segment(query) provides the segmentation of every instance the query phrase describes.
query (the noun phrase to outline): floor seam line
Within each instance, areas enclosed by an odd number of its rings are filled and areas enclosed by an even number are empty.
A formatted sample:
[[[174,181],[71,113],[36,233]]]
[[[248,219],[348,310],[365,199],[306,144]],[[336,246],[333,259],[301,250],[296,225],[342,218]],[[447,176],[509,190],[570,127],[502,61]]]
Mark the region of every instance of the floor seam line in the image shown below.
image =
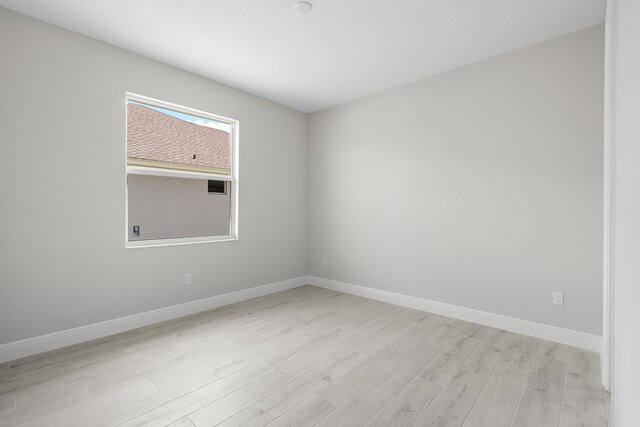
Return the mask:
[[[515,419],[516,414],[522,400],[522,398],[526,389],[529,378],[533,369],[533,365],[537,356],[538,351],[542,343],[542,339],[539,339],[538,344],[534,353],[532,360],[527,376],[526,376],[523,388],[520,394],[520,397],[516,406],[510,422],[509,426],[512,426]]]

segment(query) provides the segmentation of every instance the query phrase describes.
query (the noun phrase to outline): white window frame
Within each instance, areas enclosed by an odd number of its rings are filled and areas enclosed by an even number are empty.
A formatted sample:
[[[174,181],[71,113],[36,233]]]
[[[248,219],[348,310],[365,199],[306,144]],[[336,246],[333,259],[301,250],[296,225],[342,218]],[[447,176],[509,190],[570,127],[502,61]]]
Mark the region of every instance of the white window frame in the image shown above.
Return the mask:
[[[186,171],[138,166],[128,166],[127,161],[127,151],[125,146],[125,164],[126,168],[125,183],[125,248],[132,248],[168,246],[190,244],[195,244],[238,240],[238,211],[239,189],[239,166],[238,147],[239,121],[234,119],[209,113],[204,111],[156,99],[133,93],[127,92],[125,99],[125,112],[129,101],[137,102],[228,124],[231,128],[230,137],[230,153],[231,157],[230,176],[211,173]],[[128,176],[133,174],[180,178],[222,180],[230,183],[230,235],[175,238],[129,241],[128,196]]]

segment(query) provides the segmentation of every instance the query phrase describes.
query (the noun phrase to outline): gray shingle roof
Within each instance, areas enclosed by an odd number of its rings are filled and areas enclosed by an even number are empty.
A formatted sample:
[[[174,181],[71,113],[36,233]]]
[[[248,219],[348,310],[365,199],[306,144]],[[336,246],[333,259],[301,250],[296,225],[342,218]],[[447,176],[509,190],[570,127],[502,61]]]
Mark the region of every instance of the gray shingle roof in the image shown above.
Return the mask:
[[[174,163],[204,167],[228,169],[230,165],[229,144],[229,133],[221,130],[194,124],[137,104],[127,104],[127,157],[132,158]]]

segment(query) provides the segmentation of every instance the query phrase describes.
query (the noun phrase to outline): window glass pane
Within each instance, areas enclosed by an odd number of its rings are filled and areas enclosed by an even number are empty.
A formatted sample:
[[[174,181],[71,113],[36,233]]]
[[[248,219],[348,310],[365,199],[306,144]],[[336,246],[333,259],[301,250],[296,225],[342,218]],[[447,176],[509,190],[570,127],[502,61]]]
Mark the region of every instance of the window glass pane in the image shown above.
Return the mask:
[[[209,180],[208,183],[208,192],[211,194],[226,194],[227,190],[227,187],[225,181],[213,180]]]
[[[230,136],[231,128],[229,124],[128,100],[127,109],[127,164],[131,166],[141,166],[230,175]]]
[[[227,193],[209,194],[209,180],[205,179],[172,178],[158,176],[129,174],[128,179],[128,237],[129,241],[208,236],[222,236],[231,234],[230,197],[232,183],[226,182]],[[138,231],[137,236],[134,230],[136,225]]]

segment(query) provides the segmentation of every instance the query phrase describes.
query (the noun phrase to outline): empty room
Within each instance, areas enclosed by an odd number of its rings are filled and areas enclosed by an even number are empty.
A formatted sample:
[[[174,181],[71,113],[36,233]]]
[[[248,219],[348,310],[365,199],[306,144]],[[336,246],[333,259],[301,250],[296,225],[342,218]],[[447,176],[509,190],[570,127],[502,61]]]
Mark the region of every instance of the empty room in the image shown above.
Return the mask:
[[[0,0],[0,426],[107,426],[211,427],[216,426],[549,426],[640,427],[640,81],[640,1],[629,0]]]

